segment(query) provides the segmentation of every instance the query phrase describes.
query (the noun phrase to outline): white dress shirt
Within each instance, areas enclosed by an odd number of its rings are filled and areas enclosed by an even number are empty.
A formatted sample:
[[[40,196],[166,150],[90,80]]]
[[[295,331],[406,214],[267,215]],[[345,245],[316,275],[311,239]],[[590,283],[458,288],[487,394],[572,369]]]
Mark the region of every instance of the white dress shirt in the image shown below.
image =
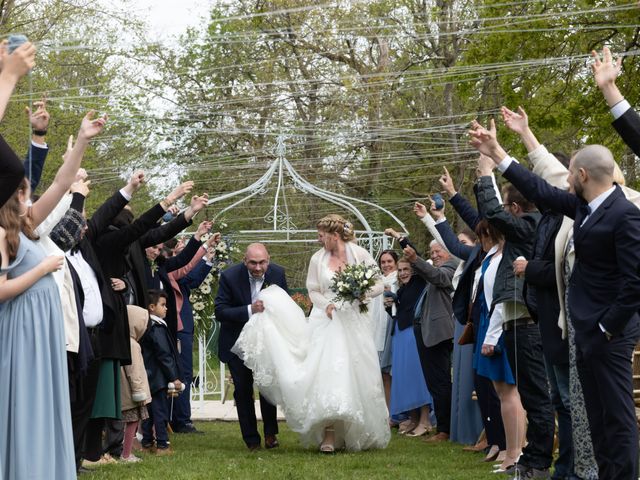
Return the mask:
[[[252,303],[256,301],[264,283],[264,276],[260,278],[253,277],[249,273],[249,279],[251,291],[251,299]],[[251,317],[253,313],[251,304],[247,305],[249,317]]]
[[[98,282],[94,271],[83,257],[80,251],[72,253],[68,250],[66,257],[76,270],[77,274],[80,279],[84,295],[84,303],[83,312],[84,322],[87,328],[91,328],[95,327],[101,323],[103,319],[103,305]]]

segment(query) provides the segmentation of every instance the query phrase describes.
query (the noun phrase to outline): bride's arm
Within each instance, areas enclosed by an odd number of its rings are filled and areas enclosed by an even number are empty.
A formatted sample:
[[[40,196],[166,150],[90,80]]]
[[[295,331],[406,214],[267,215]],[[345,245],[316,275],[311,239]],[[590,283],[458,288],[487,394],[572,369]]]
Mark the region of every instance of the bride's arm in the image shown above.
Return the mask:
[[[307,290],[314,307],[325,310],[330,301],[322,294],[318,274],[318,266],[319,258],[318,254],[314,254],[311,259],[309,265],[306,283]]]

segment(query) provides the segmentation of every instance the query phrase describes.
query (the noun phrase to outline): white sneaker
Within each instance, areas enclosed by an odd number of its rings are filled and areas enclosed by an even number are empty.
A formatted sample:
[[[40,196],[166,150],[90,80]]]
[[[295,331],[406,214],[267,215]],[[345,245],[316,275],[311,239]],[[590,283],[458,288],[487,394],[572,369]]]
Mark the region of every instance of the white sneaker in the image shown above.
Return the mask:
[[[142,459],[132,454],[130,454],[129,457],[120,457],[120,461],[124,463],[136,463],[142,461]]]

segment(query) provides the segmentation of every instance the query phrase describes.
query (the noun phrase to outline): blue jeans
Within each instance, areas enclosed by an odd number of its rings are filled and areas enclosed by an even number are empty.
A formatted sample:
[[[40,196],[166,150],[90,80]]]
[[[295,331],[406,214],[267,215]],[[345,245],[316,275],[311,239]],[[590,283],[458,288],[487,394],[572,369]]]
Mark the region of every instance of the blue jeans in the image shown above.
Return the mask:
[[[156,446],[162,449],[168,447],[168,434],[167,425],[169,414],[168,402],[166,389],[162,389],[152,395],[152,402],[148,406],[149,418],[142,422],[142,431],[143,437],[142,444],[144,447],[153,445],[154,437],[153,429],[155,428],[155,436]]]
[[[557,414],[558,424],[559,453],[554,465],[554,470],[553,479],[558,479],[575,478],[574,469],[572,430],[570,407],[569,386],[569,364],[554,365],[545,361],[546,368],[550,386],[552,404]]]

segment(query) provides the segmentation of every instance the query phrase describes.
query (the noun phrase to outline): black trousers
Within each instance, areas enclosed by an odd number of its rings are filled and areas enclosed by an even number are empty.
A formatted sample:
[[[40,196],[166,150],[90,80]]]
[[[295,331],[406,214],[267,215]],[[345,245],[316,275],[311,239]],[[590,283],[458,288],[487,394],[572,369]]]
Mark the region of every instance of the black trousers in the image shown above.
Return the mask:
[[[638,476],[638,432],[633,395],[632,364],[632,354],[638,339],[637,335],[626,336],[616,336],[607,342],[603,332],[601,343],[594,348],[592,344],[587,353],[582,346],[577,345],[577,364],[584,395],[594,451],[599,470],[599,479],[604,480],[636,480]]]
[[[495,390],[493,383],[489,378],[479,375],[474,372],[474,386],[476,393],[486,435],[488,446],[497,445],[501,451],[506,449],[506,441],[502,417],[500,400]],[[475,348],[480,348],[477,344]]]
[[[236,405],[242,436],[247,446],[259,445],[262,441],[257,429],[257,421],[255,411],[254,396],[253,375],[251,370],[245,366],[241,359],[234,355],[232,359],[226,363],[228,367],[234,382],[234,398]],[[275,406],[270,403],[260,394],[260,406],[263,420],[265,436],[274,435],[278,434],[277,414],[277,410]]]
[[[534,323],[529,325],[518,326],[504,332],[504,338],[508,360],[516,381],[522,404],[527,413],[528,424],[526,437],[528,442],[519,461],[521,465],[538,469],[546,469],[551,466],[555,426],[555,415],[552,407],[539,330],[538,325]]]
[[[72,386],[72,391],[76,393],[71,397],[71,407],[72,427],[74,442],[74,450],[77,470],[80,467],[82,458],[86,458],[91,461],[95,461],[100,458],[101,452],[97,457],[85,455],[85,446],[88,426],[90,421],[91,412],[95,398],[100,364],[100,360],[92,360],[88,366],[86,374],[81,377],[72,379],[76,384]],[[68,356],[68,361],[73,361],[72,357]]]
[[[425,347],[422,338],[420,327],[419,325],[414,327],[414,333],[416,340],[421,365],[426,384],[433,398],[435,414],[437,423],[437,432],[450,434],[451,414],[452,381],[451,377],[452,363],[451,356],[453,348],[452,338],[430,347]]]

